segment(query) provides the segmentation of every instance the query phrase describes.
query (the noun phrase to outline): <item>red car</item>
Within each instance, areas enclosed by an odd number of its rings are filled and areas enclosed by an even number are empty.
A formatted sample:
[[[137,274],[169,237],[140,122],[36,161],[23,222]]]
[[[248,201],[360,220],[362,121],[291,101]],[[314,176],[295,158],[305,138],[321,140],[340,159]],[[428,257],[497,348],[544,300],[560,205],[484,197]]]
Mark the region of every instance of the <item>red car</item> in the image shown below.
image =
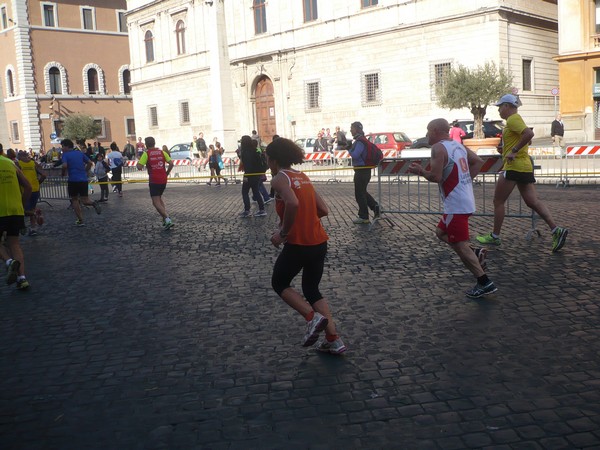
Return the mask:
[[[364,136],[382,150],[396,150],[400,152],[405,148],[409,147],[413,143],[408,136],[402,132],[381,132],[377,133],[370,133]]]

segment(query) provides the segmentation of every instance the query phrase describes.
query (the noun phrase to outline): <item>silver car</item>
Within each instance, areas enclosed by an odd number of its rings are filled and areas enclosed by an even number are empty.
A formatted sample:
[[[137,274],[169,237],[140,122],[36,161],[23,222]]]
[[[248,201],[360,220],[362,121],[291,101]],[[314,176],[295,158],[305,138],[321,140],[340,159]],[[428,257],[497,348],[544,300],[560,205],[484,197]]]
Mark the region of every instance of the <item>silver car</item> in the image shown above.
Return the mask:
[[[172,159],[186,159],[191,161],[195,158],[198,158],[198,156],[193,154],[189,143],[180,143],[182,144],[177,144],[171,147],[169,151],[170,155]]]

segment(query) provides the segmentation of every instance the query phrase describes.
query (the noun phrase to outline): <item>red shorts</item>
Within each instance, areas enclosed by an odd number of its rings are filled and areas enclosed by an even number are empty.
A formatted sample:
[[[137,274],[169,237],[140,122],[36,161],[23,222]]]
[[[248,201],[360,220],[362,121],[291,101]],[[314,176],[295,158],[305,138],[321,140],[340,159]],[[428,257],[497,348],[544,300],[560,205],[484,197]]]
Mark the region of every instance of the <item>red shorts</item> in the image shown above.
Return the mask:
[[[448,243],[454,243],[461,242],[469,240],[469,226],[468,221],[471,214],[444,214],[437,226],[439,228],[448,236]]]

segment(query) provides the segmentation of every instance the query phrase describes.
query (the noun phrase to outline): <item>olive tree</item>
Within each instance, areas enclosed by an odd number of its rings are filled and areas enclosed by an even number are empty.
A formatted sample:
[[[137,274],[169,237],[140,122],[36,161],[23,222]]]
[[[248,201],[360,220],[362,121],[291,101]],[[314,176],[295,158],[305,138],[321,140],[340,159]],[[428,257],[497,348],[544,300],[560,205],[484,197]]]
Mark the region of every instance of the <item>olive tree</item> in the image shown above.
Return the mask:
[[[444,108],[455,109],[468,108],[474,117],[474,139],[484,139],[483,126],[483,120],[486,114],[486,108],[503,95],[512,91],[512,76],[503,66],[498,67],[492,62],[488,62],[483,65],[472,69],[459,64],[457,68],[451,68],[442,84],[437,86],[436,91],[438,105]]]
[[[76,142],[81,142],[90,139],[94,139],[103,132],[100,124],[94,121],[93,117],[83,114],[73,114],[65,118],[62,133],[62,137],[70,139]]]

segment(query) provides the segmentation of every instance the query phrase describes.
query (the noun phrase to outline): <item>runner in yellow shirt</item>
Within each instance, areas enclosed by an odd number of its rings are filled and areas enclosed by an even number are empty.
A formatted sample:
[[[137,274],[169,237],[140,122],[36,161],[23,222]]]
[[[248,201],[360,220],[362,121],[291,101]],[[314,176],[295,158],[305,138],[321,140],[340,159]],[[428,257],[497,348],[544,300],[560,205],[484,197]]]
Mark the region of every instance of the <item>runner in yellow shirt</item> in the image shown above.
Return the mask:
[[[0,237],[6,232],[6,243],[8,249],[1,243],[0,248],[0,257],[5,263],[7,268],[6,283],[11,284],[17,281],[17,289],[24,290],[30,286],[25,276],[25,267],[24,256],[19,243],[19,231],[25,227],[24,218],[24,205],[27,201],[31,193],[31,186],[25,176],[10,159],[0,155]]]
[[[505,215],[505,203],[516,186],[518,188],[521,196],[527,205],[535,211],[547,224],[551,230],[553,239],[552,252],[556,252],[564,246],[568,232],[566,228],[557,226],[545,204],[538,198],[534,185],[535,181],[532,162],[528,153],[528,145],[534,136],[533,130],[526,125],[518,112],[520,102],[518,98],[510,93],[501,97],[497,104],[500,116],[506,120],[506,126],[503,131],[501,152],[504,163],[503,169],[504,173],[499,176],[494,195],[494,225],[491,233],[477,237],[477,241],[483,244],[501,245],[500,233]]]
[[[31,237],[37,235],[36,227],[44,222],[41,214],[41,210],[37,208],[37,204],[40,198],[40,184],[46,177],[39,163],[38,163],[31,158],[28,152],[22,151],[18,155],[20,168],[32,187],[32,192],[26,205],[25,206],[25,215],[30,217],[30,228],[28,233]]]

